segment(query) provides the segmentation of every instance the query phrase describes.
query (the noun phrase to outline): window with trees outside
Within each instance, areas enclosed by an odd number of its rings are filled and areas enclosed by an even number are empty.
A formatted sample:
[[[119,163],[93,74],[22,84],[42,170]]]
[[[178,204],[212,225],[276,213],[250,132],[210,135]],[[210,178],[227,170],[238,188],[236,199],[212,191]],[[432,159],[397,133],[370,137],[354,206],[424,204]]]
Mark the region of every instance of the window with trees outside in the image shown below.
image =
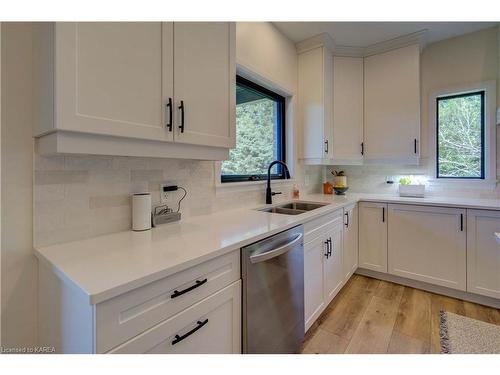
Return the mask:
[[[437,164],[436,177],[450,179],[456,178],[465,179],[485,179],[484,155],[485,151],[485,141],[484,137],[485,117],[484,105],[485,91],[478,91],[469,93],[438,97],[436,105],[437,111],[436,115],[437,143]]]
[[[229,152],[229,159],[223,162],[221,168],[221,182],[254,181],[266,179],[269,164],[275,160],[285,161],[285,98],[244,78],[237,76],[236,85],[236,147]],[[271,171],[271,179],[284,179],[284,172],[281,165],[275,165]]]

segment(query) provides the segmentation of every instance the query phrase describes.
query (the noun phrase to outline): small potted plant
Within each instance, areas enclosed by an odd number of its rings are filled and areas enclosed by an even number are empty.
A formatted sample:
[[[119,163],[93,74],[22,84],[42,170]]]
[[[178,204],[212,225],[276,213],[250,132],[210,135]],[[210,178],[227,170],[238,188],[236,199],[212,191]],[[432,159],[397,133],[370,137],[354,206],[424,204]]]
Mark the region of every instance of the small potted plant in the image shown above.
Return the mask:
[[[411,177],[404,176],[399,179],[399,195],[403,197],[424,197],[425,191],[425,185],[420,183],[413,182]]]

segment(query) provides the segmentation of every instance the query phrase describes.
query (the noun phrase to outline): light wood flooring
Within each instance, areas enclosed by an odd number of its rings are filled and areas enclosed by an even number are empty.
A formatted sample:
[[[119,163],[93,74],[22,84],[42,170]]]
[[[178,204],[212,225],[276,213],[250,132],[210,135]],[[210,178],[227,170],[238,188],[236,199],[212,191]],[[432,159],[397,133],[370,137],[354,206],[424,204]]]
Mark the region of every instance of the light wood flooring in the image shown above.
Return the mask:
[[[392,283],[358,275],[354,275],[307,333],[302,349],[302,353],[351,353],[355,354],[378,353],[440,353],[439,332],[439,311],[444,310],[494,324],[500,325],[500,310]]]

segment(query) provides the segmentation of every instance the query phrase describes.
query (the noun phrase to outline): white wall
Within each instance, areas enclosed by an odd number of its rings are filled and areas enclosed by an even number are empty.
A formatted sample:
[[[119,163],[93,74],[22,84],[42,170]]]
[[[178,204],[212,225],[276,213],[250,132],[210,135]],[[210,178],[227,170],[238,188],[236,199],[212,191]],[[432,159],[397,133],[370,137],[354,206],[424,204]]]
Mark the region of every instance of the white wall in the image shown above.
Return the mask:
[[[32,122],[31,108],[32,104],[32,24],[12,23],[2,23],[1,28],[1,59],[2,78],[1,87],[2,110],[1,117],[1,208],[1,295],[2,343],[3,347],[20,347],[36,345],[37,294],[36,290],[37,276],[36,260],[32,253],[33,215],[32,205],[33,191],[33,142],[31,134]]]
[[[434,167],[433,162],[429,158],[430,142],[429,125],[429,97],[434,91],[469,83],[474,83],[492,80],[496,80],[500,93],[500,45],[500,28],[491,28],[434,43],[425,47],[421,55],[421,165],[417,167],[393,166],[348,166],[326,167],[325,171],[326,177],[331,178],[329,171],[333,168],[346,170],[351,191],[360,192],[369,192],[396,193],[397,184],[389,185],[385,183],[386,176],[394,176],[412,174],[430,176]],[[500,187],[495,188],[477,189],[462,185],[458,186],[444,186],[440,184],[429,184],[428,195],[447,195],[461,196],[465,195],[488,198],[500,198]],[[500,178],[500,130],[497,125],[497,178]],[[496,99],[500,104],[500,97]]]
[[[266,22],[238,22],[236,29],[236,38],[237,42],[236,55],[237,64],[241,65],[287,91],[294,94],[297,88],[297,57],[295,45],[290,41],[270,23]]]
[[[497,28],[494,27],[431,44],[424,49],[421,56],[421,88],[422,92],[421,101],[422,122],[421,145],[422,157],[428,157],[429,153],[429,96],[436,91],[459,85],[494,80],[498,79],[498,55]]]
[[[304,167],[298,160],[302,154],[303,142],[302,129],[297,121],[294,121],[297,108],[298,74],[298,59],[295,44],[286,37],[273,25],[267,22],[238,22],[236,29],[237,42],[236,57],[238,68],[238,73],[286,97],[287,101],[286,121],[287,125],[286,131],[287,141],[287,163],[294,178],[300,179],[305,172],[305,168],[309,170],[320,170],[320,167]]]

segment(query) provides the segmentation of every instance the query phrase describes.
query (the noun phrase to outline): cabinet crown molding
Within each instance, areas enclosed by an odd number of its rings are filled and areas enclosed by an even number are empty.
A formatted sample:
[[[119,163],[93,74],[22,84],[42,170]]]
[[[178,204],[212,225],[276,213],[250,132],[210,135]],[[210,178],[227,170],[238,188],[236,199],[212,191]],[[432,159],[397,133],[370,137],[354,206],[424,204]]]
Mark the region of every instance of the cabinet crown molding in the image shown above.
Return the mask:
[[[297,53],[300,54],[319,47],[324,47],[331,52],[333,52],[335,48],[335,44],[333,38],[327,33],[322,33],[297,43],[296,46]]]
[[[345,46],[339,45],[335,46],[333,52],[335,56],[352,57],[365,57],[386,52],[411,45],[419,44],[421,52],[425,46],[426,42],[427,28],[413,33],[401,36],[385,41],[373,44],[365,47]]]

